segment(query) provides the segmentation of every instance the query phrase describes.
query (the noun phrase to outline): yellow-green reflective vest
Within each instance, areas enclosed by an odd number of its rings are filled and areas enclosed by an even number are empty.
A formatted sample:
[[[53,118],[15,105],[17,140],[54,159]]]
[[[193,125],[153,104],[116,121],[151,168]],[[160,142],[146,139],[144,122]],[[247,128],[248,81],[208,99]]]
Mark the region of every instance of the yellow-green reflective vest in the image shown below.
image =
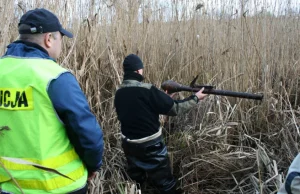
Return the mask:
[[[45,59],[4,57],[0,59],[0,146],[0,177],[0,188],[4,191],[15,193],[21,193],[19,188],[21,187],[24,193],[36,194],[51,193],[67,193],[83,187],[86,183],[87,179],[87,171],[85,167],[68,139],[64,126],[59,119],[48,96],[47,88],[51,80],[55,79],[61,74],[67,71],[52,60]],[[29,164],[22,164],[24,161],[29,162],[57,170],[60,173],[68,177],[67,178],[56,173],[41,169]],[[15,160],[21,158],[21,162]],[[15,183],[14,180],[18,183],[19,187]],[[14,179],[10,177],[9,172]]]

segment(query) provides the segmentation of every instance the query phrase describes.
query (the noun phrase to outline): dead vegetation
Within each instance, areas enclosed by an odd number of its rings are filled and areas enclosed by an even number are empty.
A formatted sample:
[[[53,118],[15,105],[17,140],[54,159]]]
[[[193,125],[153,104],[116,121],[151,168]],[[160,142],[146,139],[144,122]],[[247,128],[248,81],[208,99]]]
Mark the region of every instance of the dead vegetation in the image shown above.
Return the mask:
[[[237,9],[231,14],[209,14],[214,4],[206,5],[198,2],[168,1],[164,4],[159,1],[143,0],[85,1],[53,0],[45,2],[35,0],[29,1],[25,0],[16,4],[12,1],[5,0],[0,2],[0,15],[3,21],[0,32],[0,52],[3,54],[8,43],[17,39],[17,25],[19,16],[26,10],[36,7],[45,7],[57,13],[65,25],[73,31],[75,38],[71,40],[65,39],[63,53],[59,63],[71,70],[79,81],[95,114],[101,123],[105,136],[105,149],[103,166],[90,186],[90,194],[107,193],[125,193],[136,194],[140,192],[134,183],[126,180],[125,161],[119,142],[120,137],[119,126],[113,106],[114,93],[122,78],[122,60],[127,54],[136,53],[144,60],[146,81],[158,86],[167,79],[173,79],[180,83],[187,84],[199,73],[199,83],[215,85],[219,89],[256,93],[264,93],[264,99],[261,103],[250,100],[229,98],[212,95],[197,108],[178,118],[167,118],[164,123],[166,141],[169,150],[174,173],[187,193],[238,193],[251,194],[255,193],[266,194],[275,193],[284,179],[288,166],[299,150],[298,144],[300,135],[299,126],[299,73],[300,27],[299,10],[278,16],[263,11],[251,15],[252,10],[246,10],[247,1],[240,1],[243,5],[237,5],[228,0],[224,3]],[[146,185],[142,193],[154,194],[158,192]],[[188,6],[194,3],[194,7]]]

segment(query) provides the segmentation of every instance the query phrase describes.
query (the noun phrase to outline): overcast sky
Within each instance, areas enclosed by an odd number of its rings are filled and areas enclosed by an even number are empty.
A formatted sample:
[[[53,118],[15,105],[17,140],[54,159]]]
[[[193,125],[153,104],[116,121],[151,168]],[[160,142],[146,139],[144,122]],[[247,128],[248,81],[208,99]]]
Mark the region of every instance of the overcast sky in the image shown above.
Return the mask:
[[[236,11],[240,12],[242,8],[242,4],[244,7],[244,11],[248,11],[247,14],[252,15],[263,11],[271,14],[278,15],[283,15],[287,13],[292,11],[299,14],[300,10],[300,0],[177,0],[178,4],[184,9],[194,11],[198,4],[203,4],[204,6],[201,11],[205,11],[208,15],[215,14],[227,14],[229,15],[235,13]],[[160,0],[160,5],[167,9],[171,9],[173,3],[175,2],[172,0]]]
[[[219,17],[227,16],[238,17],[242,15],[242,7],[244,12],[247,12],[247,15],[252,15],[260,13],[271,14],[276,16],[281,15],[285,15],[291,13],[295,13],[300,15],[300,0],[102,0],[100,1],[95,1],[94,10],[97,13],[108,20],[115,14],[114,9],[114,4],[118,4],[120,8],[120,4],[125,11],[128,11],[128,7],[130,7],[129,2],[134,5],[138,5],[138,2],[141,3],[139,7],[139,13],[142,14],[146,9],[150,8],[153,17],[157,17],[157,15],[163,13],[165,21],[173,17],[176,9],[180,15],[185,12],[185,16],[192,17],[196,14],[205,14],[214,17]],[[62,1],[51,0],[50,2],[60,3],[62,5],[56,7],[63,7],[67,1],[68,4],[75,5],[75,8],[70,12],[75,14],[75,16],[72,13],[72,19],[76,16],[83,18],[86,18],[92,14],[90,9],[87,9],[93,0],[60,0]],[[26,8],[33,8],[37,5],[37,1],[39,2],[39,6],[43,7],[43,2],[48,5],[48,1],[32,0],[24,0],[23,4],[29,6]],[[196,11],[195,11],[198,4],[203,4],[204,6]],[[15,4],[21,1],[15,0]],[[138,18],[142,18],[140,14]],[[62,16],[63,12],[61,12]]]

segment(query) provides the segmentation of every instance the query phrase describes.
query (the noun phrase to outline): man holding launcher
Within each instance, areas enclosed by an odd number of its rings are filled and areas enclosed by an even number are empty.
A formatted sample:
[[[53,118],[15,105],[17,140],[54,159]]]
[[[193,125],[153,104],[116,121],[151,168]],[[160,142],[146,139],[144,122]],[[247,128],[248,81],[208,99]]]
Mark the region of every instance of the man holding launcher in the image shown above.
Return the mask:
[[[181,193],[182,191],[176,189],[176,181],[171,172],[168,156],[167,149],[163,142],[162,131],[159,120],[159,115],[175,116],[184,113],[197,105],[199,101],[204,99],[207,95],[202,93],[204,88],[189,97],[179,101],[174,100],[167,94],[161,91],[151,84],[143,83],[143,72],[144,64],[137,55],[131,54],[125,58],[123,63],[124,75],[123,81],[116,92],[114,103],[119,120],[121,124],[122,140],[122,146],[127,159],[128,167],[127,171],[130,178],[141,184],[148,179],[159,189],[161,194],[172,194]]]

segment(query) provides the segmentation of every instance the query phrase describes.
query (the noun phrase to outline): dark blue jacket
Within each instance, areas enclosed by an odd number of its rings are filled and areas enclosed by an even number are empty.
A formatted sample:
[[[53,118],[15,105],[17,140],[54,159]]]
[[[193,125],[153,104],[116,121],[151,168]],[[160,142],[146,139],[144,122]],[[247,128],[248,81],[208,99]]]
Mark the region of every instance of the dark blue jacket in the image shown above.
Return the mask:
[[[62,74],[51,82],[48,88],[48,94],[59,117],[64,124],[71,142],[74,146],[76,151],[86,166],[89,172],[93,172],[100,168],[102,163],[103,147],[103,135],[102,130],[95,117],[91,112],[87,101],[75,77],[69,72]],[[29,58],[33,57],[36,58],[46,58],[56,61],[49,56],[47,51],[37,44],[24,41],[16,41],[7,46],[7,50],[4,56],[24,57]]]

